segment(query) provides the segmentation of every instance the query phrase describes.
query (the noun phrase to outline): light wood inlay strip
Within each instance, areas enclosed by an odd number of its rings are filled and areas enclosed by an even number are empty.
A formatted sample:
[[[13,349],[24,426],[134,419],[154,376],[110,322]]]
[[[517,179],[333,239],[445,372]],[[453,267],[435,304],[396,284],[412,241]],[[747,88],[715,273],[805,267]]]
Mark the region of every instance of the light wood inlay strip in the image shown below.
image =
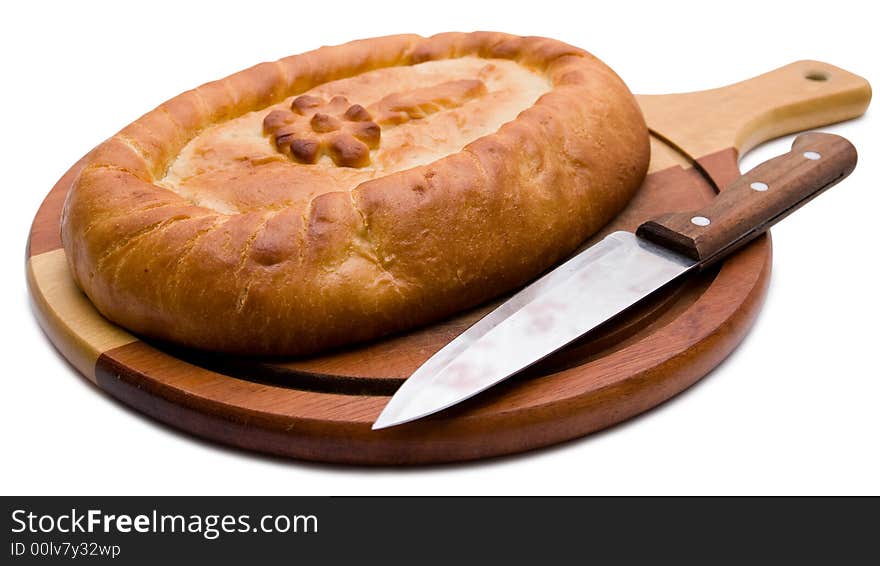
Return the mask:
[[[664,170],[674,166],[680,166],[683,170],[688,168],[692,165],[687,158],[664,142],[651,134],[650,139],[651,157],[648,172],[649,174]]]
[[[102,316],[75,284],[70,274],[64,250],[58,249],[30,257],[27,266],[27,277],[41,325],[57,348],[81,373],[94,382],[95,378],[95,364],[100,354],[108,350],[137,341],[135,337],[114,325]]]

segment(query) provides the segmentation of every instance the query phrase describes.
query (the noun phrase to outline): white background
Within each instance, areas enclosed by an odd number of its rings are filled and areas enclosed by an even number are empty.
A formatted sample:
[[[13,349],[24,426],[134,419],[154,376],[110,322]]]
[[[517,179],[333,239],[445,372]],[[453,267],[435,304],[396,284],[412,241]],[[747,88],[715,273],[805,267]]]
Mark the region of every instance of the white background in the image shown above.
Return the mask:
[[[657,93],[695,90],[735,82],[799,59],[822,59],[878,82],[876,22],[859,2],[736,3],[604,2],[592,6],[548,1],[510,2],[296,2],[276,2],[205,3],[203,10],[187,2],[15,2],[5,6],[2,25],[2,192],[2,352],[2,492],[38,494],[706,494],[880,494],[880,371],[878,367],[877,213],[880,208],[878,126],[871,110],[865,118],[825,129],[845,135],[860,149],[861,163],[850,178],[773,229],[775,260],[770,294],[757,324],[737,351],[706,379],[668,404],[605,432],[539,452],[474,464],[403,470],[332,467],[266,458],[221,447],[176,432],[118,404],[79,376],[58,356],[34,320],[25,285],[24,252],[29,226],[40,201],[63,172],[90,148],[154,106],[184,90],[252,65],[327,44],[389,33],[487,29],[555,37],[594,52],[621,74],[635,93]],[[788,148],[791,137],[761,147],[745,158],[747,168]]]

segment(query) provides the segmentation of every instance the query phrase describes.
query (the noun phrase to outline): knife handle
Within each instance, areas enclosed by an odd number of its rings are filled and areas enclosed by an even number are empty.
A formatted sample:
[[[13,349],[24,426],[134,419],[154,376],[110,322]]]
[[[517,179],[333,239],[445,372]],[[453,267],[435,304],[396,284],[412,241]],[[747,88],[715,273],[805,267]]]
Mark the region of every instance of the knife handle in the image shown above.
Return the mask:
[[[798,136],[794,141],[790,152],[766,161],[740,177],[724,190],[707,206],[697,211],[667,214],[644,223],[637,229],[637,235],[695,260],[704,268],[722,259],[765,232],[770,227],[807,202],[852,173],[857,161],[857,151],[849,141],[837,135],[814,132]]]

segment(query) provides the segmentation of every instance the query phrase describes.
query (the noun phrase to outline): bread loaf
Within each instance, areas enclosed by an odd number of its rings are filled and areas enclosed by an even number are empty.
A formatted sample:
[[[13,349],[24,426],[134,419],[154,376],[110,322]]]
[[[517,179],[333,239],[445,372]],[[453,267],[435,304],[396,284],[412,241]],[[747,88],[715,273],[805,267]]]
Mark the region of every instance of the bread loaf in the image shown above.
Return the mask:
[[[638,106],[623,82],[605,65],[585,51],[551,39],[481,32],[380,37],[329,47],[259,65],[176,96],[140,118],[92,151],[66,199],[62,220],[62,240],[75,281],[105,317],[139,334],[202,349],[248,354],[299,355],[380,336],[434,321],[520,286],[566,256],[621,209],[643,180],[649,159],[648,133]]]

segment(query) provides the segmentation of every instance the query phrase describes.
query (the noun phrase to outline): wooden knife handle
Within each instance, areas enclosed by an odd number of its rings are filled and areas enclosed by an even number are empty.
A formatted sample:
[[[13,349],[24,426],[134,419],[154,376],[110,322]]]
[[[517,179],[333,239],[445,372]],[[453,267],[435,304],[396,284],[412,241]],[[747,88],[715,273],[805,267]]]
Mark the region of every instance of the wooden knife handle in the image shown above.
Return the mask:
[[[801,135],[795,139],[790,152],[762,163],[736,180],[703,209],[689,212],[667,214],[642,224],[637,231],[637,235],[696,260],[702,268],[717,262],[763,233],[771,226],[851,173],[857,163],[857,151],[849,141],[839,136],[815,132]]]

